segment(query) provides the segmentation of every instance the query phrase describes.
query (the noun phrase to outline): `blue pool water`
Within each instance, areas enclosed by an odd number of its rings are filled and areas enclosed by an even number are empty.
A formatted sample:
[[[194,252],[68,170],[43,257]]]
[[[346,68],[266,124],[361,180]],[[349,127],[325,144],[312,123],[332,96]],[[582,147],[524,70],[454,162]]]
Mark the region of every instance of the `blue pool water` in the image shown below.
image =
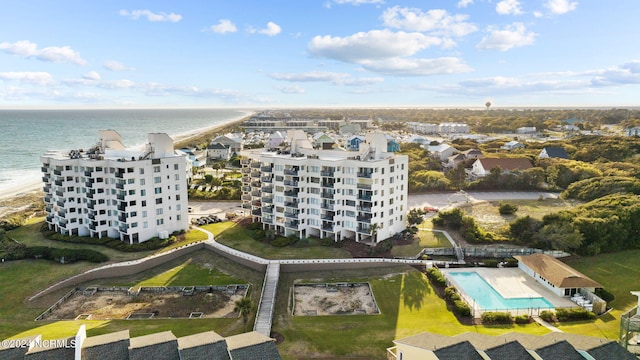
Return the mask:
[[[509,310],[533,308],[553,308],[554,306],[543,297],[529,298],[504,298],[476,272],[450,272],[448,275],[454,280],[457,286],[463,288],[459,291],[463,291],[474,300],[477,305],[484,310]]]

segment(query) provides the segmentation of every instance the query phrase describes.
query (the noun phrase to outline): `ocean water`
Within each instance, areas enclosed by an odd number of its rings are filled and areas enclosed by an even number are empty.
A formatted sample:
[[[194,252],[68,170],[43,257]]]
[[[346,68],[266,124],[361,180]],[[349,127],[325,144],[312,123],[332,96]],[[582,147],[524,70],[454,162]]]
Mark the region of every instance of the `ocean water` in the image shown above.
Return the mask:
[[[96,144],[98,140],[98,130],[109,129],[116,130],[122,137],[125,146],[137,146],[147,143],[147,134],[153,132],[167,133],[174,138],[193,134],[208,128],[240,119],[248,115],[251,111],[236,109],[123,109],[119,110],[0,110],[0,192],[14,188],[20,184],[34,184],[40,177],[40,156],[50,150],[62,150],[88,148]]]

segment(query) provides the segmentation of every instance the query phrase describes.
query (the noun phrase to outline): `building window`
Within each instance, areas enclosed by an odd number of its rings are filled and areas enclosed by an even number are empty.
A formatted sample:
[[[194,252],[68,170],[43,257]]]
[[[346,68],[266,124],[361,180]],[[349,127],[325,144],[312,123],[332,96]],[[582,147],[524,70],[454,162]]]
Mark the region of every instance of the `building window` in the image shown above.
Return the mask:
[[[182,217],[181,217],[180,213],[179,216],[178,214],[176,218],[179,222],[180,221]]]
[[[154,166],[154,173],[159,173],[160,171],[160,166]]]
[[[157,210],[156,208],[156,215],[161,215],[163,214],[163,210],[162,208],[158,208]]]
[[[178,190],[176,191],[180,190],[180,184],[175,184],[175,190]]]
[[[148,214],[146,210],[144,211],[142,211],[142,217],[145,218],[149,215]]]
[[[140,185],[144,186],[145,184],[145,179],[140,179]]]
[[[175,179],[176,181],[180,180],[180,178],[179,174],[175,174]]]
[[[157,219],[157,225],[163,225],[164,222],[163,219]]]
[[[133,190],[128,190],[128,195],[135,195],[135,190],[131,189]]]
[[[143,228],[146,228],[144,229],[148,228],[148,222],[144,221],[146,222],[143,222]]]
[[[142,175],[144,174],[144,168],[139,168],[139,174]]]
[[[148,206],[147,205],[147,204],[146,200],[142,200],[141,202],[141,206],[144,207]]]
[[[162,204],[162,198],[156,198],[155,201],[156,204]]]
[[[143,189],[140,191],[140,195],[142,196],[146,196],[146,191],[147,190]]]
[[[161,183],[161,177],[159,176],[155,177],[154,178],[154,183],[157,184]]]

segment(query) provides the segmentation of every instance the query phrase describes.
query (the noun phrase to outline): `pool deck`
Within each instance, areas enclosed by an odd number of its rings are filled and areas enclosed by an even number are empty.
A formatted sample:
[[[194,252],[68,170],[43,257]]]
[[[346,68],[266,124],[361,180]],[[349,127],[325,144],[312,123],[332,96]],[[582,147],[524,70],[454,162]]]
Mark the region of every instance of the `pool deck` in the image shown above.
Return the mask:
[[[543,297],[555,307],[574,307],[578,306],[567,298],[561,297],[549,290],[543,285],[537,282],[518,268],[453,268],[451,269],[440,269],[443,273],[454,272],[476,272],[504,298],[528,298]],[[462,293],[465,289],[457,289]]]

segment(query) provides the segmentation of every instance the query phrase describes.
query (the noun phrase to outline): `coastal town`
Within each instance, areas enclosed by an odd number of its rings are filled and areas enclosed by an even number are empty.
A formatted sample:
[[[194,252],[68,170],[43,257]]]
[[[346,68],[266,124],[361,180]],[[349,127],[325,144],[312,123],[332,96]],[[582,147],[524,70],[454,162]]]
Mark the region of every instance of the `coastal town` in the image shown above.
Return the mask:
[[[505,129],[505,119],[523,117],[520,113],[488,109],[468,112],[456,122],[415,121],[403,111],[387,111],[328,111],[323,115],[306,115],[304,110],[263,111],[212,132],[176,141],[164,133],[150,133],[144,147],[130,147],[116,129],[99,131],[95,145],[41,154],[42,204],[32,208],[16,207],[3,218],[2,266],[74,267],[66,276],[46,277],[28,292],[10,291],[25,294],[23,318],[4,334],[0,356],[13,359],[50,357],[75,359],[132,358],[295,358],[308,355],[391,359],[508,358],[514,354],[544,359],[570,355],[598,359],[634,359],[640,350],[640,331],[635,283],[600,273],[600,266],[614,272],[619,263],[607,259],[632,258],[638,243],[634,215],[640,208],[637,157],[640,152],[637,128],[627,112],[590,110],[565,119],[563,111],[536,111],[517,127]],[[357,348],[345,349],[343,343],[299,339],[311,327],[331,338],[332,326],[344,327]],[[376,325],[384,336],[368,351],[355,334]],[[591,116],[616,115],[621,119],[605,124],[589,120]],[[493,130],[480,121],[468,122],[470,115],[484,120],[499,119]],[[603,144],[617,144],[617,151],[597,151]],[[141,330],[162,322],[163,332]],[[66,331],[48,329],[56,323]],[[95,331],[102,321],[108,330]]]

